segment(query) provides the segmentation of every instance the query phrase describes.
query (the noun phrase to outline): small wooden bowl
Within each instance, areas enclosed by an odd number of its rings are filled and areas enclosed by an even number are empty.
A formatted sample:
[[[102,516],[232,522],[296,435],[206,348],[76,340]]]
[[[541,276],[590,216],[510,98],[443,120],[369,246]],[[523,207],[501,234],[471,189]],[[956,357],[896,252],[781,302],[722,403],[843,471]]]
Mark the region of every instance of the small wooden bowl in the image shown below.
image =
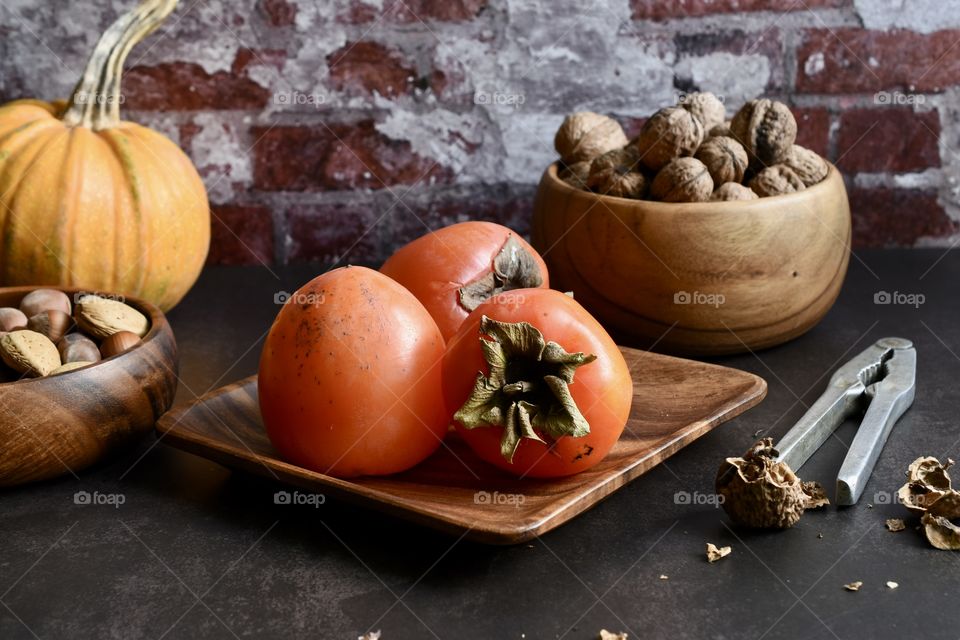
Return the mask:
[[[720,355],[770,347],[795,338],[813,327],[829,310],[838,295],[847,270],[851,238],[850,210],[842,177],[832,164],[824,181],[797,193],[748,201],[692,203],[665,203],[604,196],[574,188],[557,177],[557,165],[549,166],[542,178],[535,201],[532,234],[533,244],[547,262],[553,288],[570,291],[623,343],[690,355]]]
[[[139,435],[149,432],[158,418],[171,407],[177,386],[178,355],[173,333],[162,312],[151,303],[127,297],[124,301],[149,317],[152,326],[140,344],[129,350],[84,368],[50,377],[25,379],[0,384],[0,488],[77,472],[95,463]],[[22,298],[37,287],[0,288],[0,307],[17,306]],[[72,296],[77,290],[60,289]]]

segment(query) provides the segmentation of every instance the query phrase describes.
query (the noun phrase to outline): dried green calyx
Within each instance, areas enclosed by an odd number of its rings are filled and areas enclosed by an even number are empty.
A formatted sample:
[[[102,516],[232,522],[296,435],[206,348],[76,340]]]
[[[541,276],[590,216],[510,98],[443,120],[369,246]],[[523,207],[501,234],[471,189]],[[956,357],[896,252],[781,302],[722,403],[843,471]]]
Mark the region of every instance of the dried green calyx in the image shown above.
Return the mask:
[[[466,429],[495,426],[502,427],[501,455],[510,463],[523,437],[546,443],[542,435],[554,441],[564,436],[581,437],[590,433],[590,427],[570,394],[569,387],[578,368],[595,360],[597,356],[580,353],[568,353],[558,343],[546,341],[538,329],[528,323],[504,323],[483,316],[480,325],[480,342],[484,357],[489,366],[489,375],[478,374],[471,395],[453,417]]]
[[[469,311],[476,309],[480,304],[491,297],[510,290],[538,287],[544,282],[536,259],[511,234],[493,260],[491,270],[459,290],[460,304]]]

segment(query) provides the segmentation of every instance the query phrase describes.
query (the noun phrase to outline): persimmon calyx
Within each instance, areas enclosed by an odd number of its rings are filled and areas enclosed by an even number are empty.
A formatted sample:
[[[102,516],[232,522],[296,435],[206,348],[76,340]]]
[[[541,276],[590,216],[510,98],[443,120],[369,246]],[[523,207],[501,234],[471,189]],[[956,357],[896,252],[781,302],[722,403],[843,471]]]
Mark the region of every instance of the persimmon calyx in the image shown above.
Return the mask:
[[[536,259],[517,240],[512,233],[492,261],[491,270],[459,290],[459,303],[469,311],[473,311],[484,301],[494,296],[507,291],[524,288],[535,288],[542,285],[543,279]]]
[[[528,322],[506,323],[482,316],[480,326],[480,340],[484,358],[489,366],[489,375],[478,374],[471,394],[453,418],[466,429],[481,427],[502,427],[501,454],[511,464],[521,440],[527,438],[541,442],[554,441],[564,436],[581,437],[590,433],[590,427],[570,393],[569,387],[578,368],[595,360],[597,356],[580,353],[569,353],[556,343],[546,341],[540,331]]]

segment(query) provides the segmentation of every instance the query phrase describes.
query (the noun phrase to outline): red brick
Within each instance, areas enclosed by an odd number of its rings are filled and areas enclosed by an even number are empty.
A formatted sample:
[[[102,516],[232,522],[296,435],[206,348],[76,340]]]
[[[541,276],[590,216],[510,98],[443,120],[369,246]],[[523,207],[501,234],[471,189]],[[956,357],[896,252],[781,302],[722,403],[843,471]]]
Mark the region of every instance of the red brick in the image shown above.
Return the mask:
[[[814,151],[824,157],[828,155],[830,127],[830,114],[827,108],[806,108],[790,107],[797,121],[798,128],[797,143]]]
[[[797,91],[812,93],[859,93],[893,89],[914,92],[940,92],[944,87],[960,83],[960,58],[955,47],[960,37],[960,30],[946,30],[925,34],[905,30],[875,31],[854,28],[807,30],[798,49]],[[823,68],[816,73],[808,74],[805,67],[812,56],[823,54]]]
[[[348,44],[327,56],[327,63],[330,69],[330,83],[333,88],[353,94],[372,94],[376,92],[383,96],[392,97],[409,92],[412,86],[411,81],[417,73],[411,65],[403,61],[399,53],[391,50],[376,42],[361,41]]]
[[[912,246],[922,237],[947,237],[958,231],[957,224],[949,218],[937,201],[937,193],[919,190],[878,188],[874,189],[854,189],[849,192],[853,219],[853,240],[856,247]]]
[[[166,110],[177,111],[211,109],[259,109],[265,107],[270,95],[268,90],[242,74],[221,71],[209,75],[199,64],[180,62],[146,66],[135,66],[124,73],[123,90],[126,108],[145,110]]]
[[[385,22],[408,23],[424,21],[438,21],[457,22],[470,20],[478,16],[487,7],[487,0],[405,0],[401,1],[387,0],[385,10],[359,0],[353,0],[350,9],[339,17],[340,21],[355,24],[375,22]]]
[[[260,0],[258,4],[258,8],[265,16],[269,24],[276,27],[292,26],[295,22],[298,7],[285,0]]]
[[[409,143],[392,140],[376,131],[372,119],[357,123],[303,126],[254,127],[253,139],[258,141],[254,148],[254,183],[260,190],[275,191],[309,191],[355,189],[378,189],[388,186],[403,184],[410,185],[422,182],[447,182],[453,177],[449,170],[412,152]]]
[[[848,4],[850,0],[682,0],[631,0],[634,19],[663,20],[674,18],[695,17],[716,14],[768,11],[773,12],[793,12],[811,9],[841,7]]]
[[[210,251],[208,258],[208,264],[249,265],[272,264],[274,255],[274,236],[272,216],[268,208],[260,206],[225,205],[214,205],[211,212],[212,232]]]
[[[329,204],[296,206],[286,214],[287,232],[290,238],[287,249],[286,263],[320,262],[328,266],[354,264],[378,266],[381,258],[379,249],[382,226],[389,224],[388,219],[378,221],[381,215],[375,207],[359,202],[348,204]]]
[[[922,113],[905,108],[855,109],[845,111],[841,116],[837,152],[840,168],[846,172],[900,172],[921,171],[928,168],[940,166],[938,139],[940,131],[938,114],[934,111]]]

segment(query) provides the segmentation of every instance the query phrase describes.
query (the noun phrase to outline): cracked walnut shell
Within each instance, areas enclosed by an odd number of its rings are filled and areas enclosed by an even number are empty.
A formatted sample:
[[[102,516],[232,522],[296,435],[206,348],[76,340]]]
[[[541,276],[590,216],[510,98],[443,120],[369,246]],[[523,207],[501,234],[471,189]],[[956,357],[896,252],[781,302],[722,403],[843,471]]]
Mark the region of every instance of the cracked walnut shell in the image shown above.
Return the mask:
[[[741,142],[751,157],[751,165],[767,167],[782,162],[795,142],[797,133],[797,123],[790,109],[783,103],[767,99],[757,99],[746,103],[733,118],[730,126],[731,134]]]
[[[610,151],[594,159],[591,164],[587,184],[590,189],[602,195],[639,199],[645,195],[648,185],[647,179],[640,171],[640,153],[634,146],[628,146],[623,148]]]
[[[785,194],[803,190],[805,186],[801,178],[791,169],[785,165],[774,165],[761,170],[749,183],[750,188],[761,197],[767,197]]]
[[[625,146],[628,142],[622,128],[618,122],[606,116],[591,112],[577,112],[566,117],[557,132],[554,143],[563,163],[568,166],[581,161],[590,160],[604,153]]]
[[[738,183],[742,182],[748,165],[748,155],[742,145],[732,137],[721,136],[710,138],[703,143],[696,152],[695,157],[705,164],[715,184],[719,185],[727,182]]]
[[[704,127],[700,120],[689,111],[681,107],[668,107],[658,111],[646,121],[637,138],[632,142],[640,151],[644,165],[654,171],[659,171],[677,157],[692,156],[700,145],[704,136]]]
[[[680,106],[689,111],[700,120],[705,130],[708,131],[715,127],[724,123],[726,115],[725,110],[725,106],[717,96],[711,92],[698,92],[685,95],[679,102]]]
[[[655,177],[650,189],[651,197],[664,202],[701,202],[709,200],[713,190],[713,181],[706,166],[698,159],[690,157],[682,157],[674,160],[662,169]]]
[[[719,469],[716,481],[716,492],[723,497],[723,508],[734,522],[751,528],[789,528],[798,521],[806,509],[818,507],[828,503],[822,489],[815,483],[803,483],[794,473],[786,463],[777,461],[778,452],[774,449],[771,438],[765,438],[754,444],[742,457],[726,459]]]

